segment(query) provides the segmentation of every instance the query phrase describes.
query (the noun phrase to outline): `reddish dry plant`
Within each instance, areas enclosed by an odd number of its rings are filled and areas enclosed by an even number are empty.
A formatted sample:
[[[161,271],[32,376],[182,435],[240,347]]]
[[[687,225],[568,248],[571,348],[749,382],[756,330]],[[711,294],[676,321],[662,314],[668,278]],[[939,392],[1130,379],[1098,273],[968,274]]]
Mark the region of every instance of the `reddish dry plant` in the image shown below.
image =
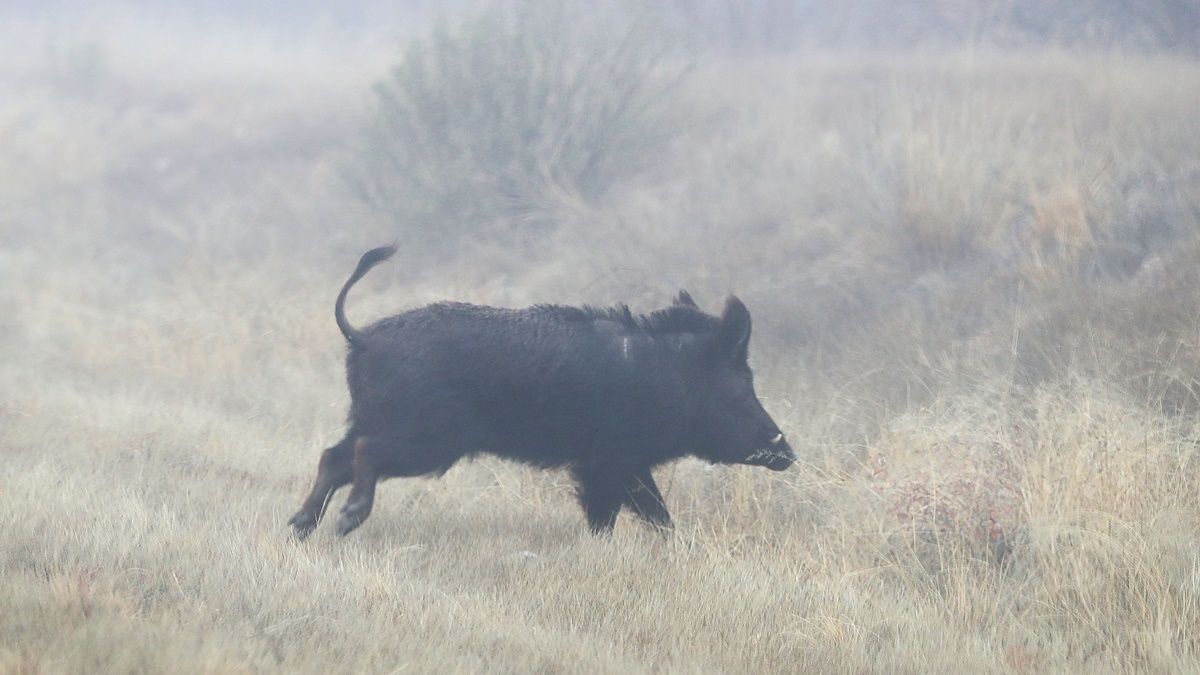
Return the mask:
[[[1018,485],[1018,471],[1000,455],[998,446],[972,449],[961,443],[936,443],[928,448],[914,453],[897,465],[890,465],[884,457],[876,458],[874,473],[875,486],[883,497],[887,514],[894,519],[900,530],[923,550],[931,544],[957,546],[983,559],[1002,563],[1011,552],[1025,526]]]

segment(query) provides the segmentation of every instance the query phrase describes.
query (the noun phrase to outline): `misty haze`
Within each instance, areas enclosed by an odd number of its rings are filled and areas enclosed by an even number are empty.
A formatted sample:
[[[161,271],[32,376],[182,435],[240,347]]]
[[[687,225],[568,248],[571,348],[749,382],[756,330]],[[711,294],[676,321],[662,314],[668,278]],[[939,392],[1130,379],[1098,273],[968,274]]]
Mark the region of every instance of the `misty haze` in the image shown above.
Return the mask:
[[[1200,669],[1200,3],[1189,0],[677,0],[661,2],[559,0],[295,2],[8,0],[0,19],[0,672],[1192,672]],[[381,455],[379,488],[361,460],[363,420],[425,442],[421,463]],[[336,323],[333,303],[365,251],[395,243],[395,253],[356,282]],[[590,473],[577,460],[586,440],[605,461]],[[556,384],[527,399],[524,378]],[[490,386],[486,405],[462,401]]]

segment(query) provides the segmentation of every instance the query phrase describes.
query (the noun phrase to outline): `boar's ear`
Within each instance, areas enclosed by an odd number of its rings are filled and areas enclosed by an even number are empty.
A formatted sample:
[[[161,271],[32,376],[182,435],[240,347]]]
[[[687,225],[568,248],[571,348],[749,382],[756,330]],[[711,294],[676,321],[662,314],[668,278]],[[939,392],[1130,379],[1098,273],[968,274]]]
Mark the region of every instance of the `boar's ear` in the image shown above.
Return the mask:
[[[690,294],[685,290],[681,289],[673,302],[673,305],[680,306],[686,306],[699,309],[697,305]]]
[[[716,339],[716,346],[721,355],[732,360],[736,363],[743,363],[747,360],[748,352],[748,347],[751,331],[751,318],[748,309],[738,298],[731,296],[726,303],[720,322]]]

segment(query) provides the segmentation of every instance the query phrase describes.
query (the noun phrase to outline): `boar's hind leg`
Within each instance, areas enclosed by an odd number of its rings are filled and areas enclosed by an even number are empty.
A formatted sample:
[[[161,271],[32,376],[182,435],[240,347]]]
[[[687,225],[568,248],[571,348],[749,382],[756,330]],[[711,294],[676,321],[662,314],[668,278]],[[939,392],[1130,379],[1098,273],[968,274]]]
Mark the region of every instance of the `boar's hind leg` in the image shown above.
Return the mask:
[[[662,496],[649,470],[645,469],[635,474],[625,482],[625,500],[635,514],[645,522],[663,531],[669,531],[673,526],[672,521]]]
[[[300,509],[289,521],[297,537],[303,539],[309,535],[323,516],[328,503],[335,491],[349,482],[352,476],[351,462],[353,449],[353,435],[348,435],[342,441],[324,451],[319,462],[318,471],[312,490]]]
[[[624,499],[623,490],[619,482],[603,474],[599,475],[576,471],[575,476],[579,486],[578,495],[581,505],[585,512],[590,530],[596,534],[611,533]]]
[[[344,536],[359,526],[369,515],[373,506],[376,484],[380,474],[379,467],[382,454],[388,450],[388,446],[375,437],[360,437],[354,442],[352,462],[353,482],[352,491],[337,520],[336,529],[338,535]]]

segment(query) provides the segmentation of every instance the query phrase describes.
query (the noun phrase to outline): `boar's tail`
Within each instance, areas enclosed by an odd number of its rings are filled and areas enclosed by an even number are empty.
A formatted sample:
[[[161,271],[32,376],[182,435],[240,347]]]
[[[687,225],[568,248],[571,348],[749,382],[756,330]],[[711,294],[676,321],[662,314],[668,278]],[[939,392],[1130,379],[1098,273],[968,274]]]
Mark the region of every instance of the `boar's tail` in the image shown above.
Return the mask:
[[[361,340],[363,336],[362,332],[354,328],[347,320],[344,311],[344,303],[350,289],[357,282],[372,268],[379,263],[385,261],[395,253],[397,248],[395,244],[373,249],[364,253],[353,273],[342,287],[335,304],[335,320],[340,330],[348,341],[352,344]]]

